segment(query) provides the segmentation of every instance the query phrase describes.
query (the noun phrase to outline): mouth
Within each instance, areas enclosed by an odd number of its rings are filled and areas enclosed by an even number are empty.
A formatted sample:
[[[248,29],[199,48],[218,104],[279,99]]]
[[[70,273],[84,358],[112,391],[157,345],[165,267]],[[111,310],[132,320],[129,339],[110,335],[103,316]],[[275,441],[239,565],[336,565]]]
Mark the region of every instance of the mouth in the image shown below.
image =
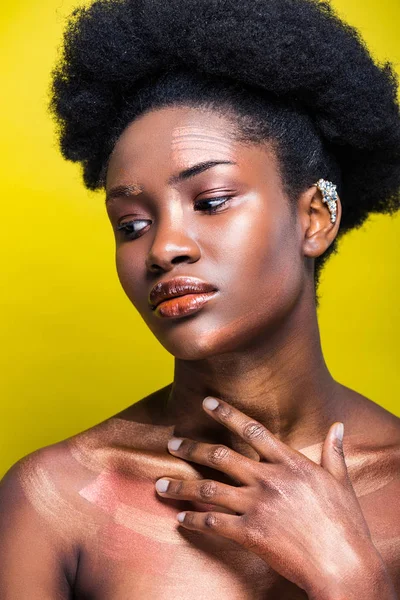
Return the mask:
[[[200,302],[201,298],[208,298],[211,293],[215,293],[217,290],[214,286],[197,278],[185,276],[181,276],[167,281],[159,282],[152,288],[148,299],[151,310],[156,311],[161,304],[165,305],[163,308],[172,301],[177,302],[181,305],[185,301],[181,299],[186,297],[186,302],[191,301]]]
[[[209,292],[194,293],[190,293],[179,296],[168,298],[158,303],[154,310],[155,314],[159,317],[166,318],[177,318],[189,315],[199,311],[207,303],[218,294],[217,289]]]

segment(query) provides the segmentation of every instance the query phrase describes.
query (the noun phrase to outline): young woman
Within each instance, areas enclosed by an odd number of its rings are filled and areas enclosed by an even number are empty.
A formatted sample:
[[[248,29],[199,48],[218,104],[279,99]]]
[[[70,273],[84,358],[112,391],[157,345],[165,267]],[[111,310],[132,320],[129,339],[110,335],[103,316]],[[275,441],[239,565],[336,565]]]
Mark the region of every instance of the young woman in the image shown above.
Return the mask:
[[[169,0],[97,0],[89,7],[76,9],[66,30],[64,51],[54,73],[51,107],[58,121],[63,156],[82,164],[85,185],[91,189],[104,188],[108,215],[115,234],[117,271],[124,291],[158,340],[176,358],[173,382],[98,425],[78,435],[25,457],[10,469],[0,488],[0,595],[3,600],[89,599],[96,600],[184,600],[327,599],[395,600],[400,595],[400,420],[367,398],[334,380],[323,358],[316,315],[318,280],[322,265],[345,232],[362,224],[371,212],[394,213],[399,207],[400,123],[396,95],[396,79],[390,65],[376,66],[356,31],[338,19],[328,4],[305,0]],[[131,393],[139,376],[134,365],[126,377],[126,391]],[[126,330],[126,350],[139,342],[134,331]]]

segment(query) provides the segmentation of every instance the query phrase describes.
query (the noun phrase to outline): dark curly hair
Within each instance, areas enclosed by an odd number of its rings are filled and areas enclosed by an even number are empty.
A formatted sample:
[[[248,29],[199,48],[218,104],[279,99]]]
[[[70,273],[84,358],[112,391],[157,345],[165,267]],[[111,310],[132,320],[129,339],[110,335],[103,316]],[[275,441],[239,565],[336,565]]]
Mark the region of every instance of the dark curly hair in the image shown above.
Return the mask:
[[[370,213],[393,213],[399,209],[400,170],[400,121],[397,100],[397,79],[391,63],[375,64],[357,30],[340,20],[328,3],[308,0],[170,0],[95,0],[90,6],[74,9],[66,28],[62,53],[53,72],[50,108],[57,121],[62,153],[65,158],[82,163],[85,186],[94,190],[103,186],[109,157],[120,134],[135,117],[154,108],[175,104],[209,107],[231,118],[239,141],[246,143],[270,143],[276,152],[287,196],[292,207],[300,193],[322,177],[337,183],[343,207],[341,226],[335,241],[322,256],[315,259],[315,282],[317,290],[321,267],[331,253],[337,251],[337,240],[348,230],[360,226]]]

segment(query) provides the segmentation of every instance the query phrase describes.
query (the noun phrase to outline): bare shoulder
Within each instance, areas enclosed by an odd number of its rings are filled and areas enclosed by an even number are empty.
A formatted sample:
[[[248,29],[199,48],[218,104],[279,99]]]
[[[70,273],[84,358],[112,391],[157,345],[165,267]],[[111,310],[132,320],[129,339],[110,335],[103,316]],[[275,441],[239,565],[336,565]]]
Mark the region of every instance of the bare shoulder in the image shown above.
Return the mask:
[[[38,449],[22,458],[11,467],[0,482],[0,527],[15,520],[21,532],[27,537],[44,532],[54,550],[58,549],[69,556],[76,555],[82,538],[91,526],[85,513],[85,507],[79,504],[77,492],[87,477],[83,470],[77,466],[68,448],[68,440]]]
[[[82,541],[86,543],[104,525],[103,512],[95,509],[95,504],[88,499],[90,489],[102,479],[111,477],[111,473],[115,473],[114,478],[125,475],[132,479],[143,474],[148,474],[149,466],[145,464],[144,455],[150,452],[165,451],[169,428],[154,424],[154,410],[159,400],[163,388],[144,398],[127,409],[76,435],[52,445],[44,447],[26,456],[13,465],[6,474],[0,484],[0,519],[6,503],[14,506],[18,503],[22,504],[42,521],[54,535],[65,543],[79,545]]]
[[[102,474],[122,465],[127,452],[133,453],[134,448],[145,448],[151,443],[153,426],[150,422],[140,422],[140,417],[146,404],[145,399],[139,403],[136,412],[139,416],[137,420],[116,415],[76,435],[52,445],[46,446],[23,457],[10,468],[0,483],[0,519],[9,518],[10,510],[14,507],[19,513],[23,510],[46,526],[46,531],[53,532],[55,540],[59,540],[63,545],[75,546],[95,535],[102,523],[92,504],[86,500],[82,491],[86,489]]]
[[[0,589],[2,598],[59,598],[69,597],[70,584],[74,579],[77,569],[80,532],[75,529],[77,510],[69,489],[68,456],[63,443],[41,449],[26,456],[13,465],[0,482]]]
[[[29,490],[38,483],[39,479],[45,484],[49,484],[49,479],[57,488],[75,490],[89,477],[91,473],[95,473],[109,465],[115,457],[115,450],[138,446],[144,448],[154,440],[153,432],[157,427],[157,408],[164,393],[168,386],[152,393],[131,405],[126,409],[83,431],[57,443],[43,447],[27,455],[14,464],[6,474],[1,482],[3,486],[9,486],[18,481],[22,484],[23,489]],[[160,431],[169,427],[159,426]],[[47,490],[52,489],[52,485],[48,485]]]
[[[400,418],[375,402],[364,396],[346,387],[348,394],[346,400],[351,408],[348,411],[344,420],[345,426],[344,449],[348,469],[358,498],[374,496],[389,484],[398,485],[400,481]]]
[[[343,421],[345,425],[345,435],[349,446],[360,453],[373,455],[377,458],[382,456],[398,458],[398,449],[400,445],[400,418],[376,402],[349,388],[342,386],[344,391],[340,409],[343,414]]]
[[[165,450],[169,427],[157,426],[157,407],[160,395],[158,391],[122,412],[74,436],[31,453],[14,464],[0,482],[0,596],[10,598],[70,597],[70,589],[77,584],[79,558],[84,556],[94,565],[105,564],[105,560],[121,550],[123,559],[127,549],[125,542],[133,543],[127,534],[133,526],[147,528],[148,497],[156,504],[151,471],[163,465],[162,454]],[[126,525],[122,530],[125,534],[124,543],[121,540],[120,521]]]
[[[344,450],[349,473],[362,510],[367,522],[375,545],[384,559],[398,588],[400,588],[400,418],[366,397],[351,391],[355,404],[355,408],[350,415],[347,430],[347,437],[344,441]]]

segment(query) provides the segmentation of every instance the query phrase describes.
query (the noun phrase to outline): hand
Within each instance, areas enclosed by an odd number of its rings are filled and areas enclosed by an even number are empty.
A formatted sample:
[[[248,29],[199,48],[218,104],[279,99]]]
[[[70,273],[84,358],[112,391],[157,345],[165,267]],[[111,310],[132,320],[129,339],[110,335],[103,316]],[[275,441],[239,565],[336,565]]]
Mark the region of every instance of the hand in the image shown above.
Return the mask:
[[[379,556],[372,542],[369,530],[348,475],[341,440],[336,433],[338,424],[334,423],[329,430],[322,448],[321,465],[316,464],[300,452],[283,443],[266,428],[226,402],[208,397],[203,402],[203,408],[209,415],[245,440],[260,455],[260,462],[250,459],[225,446],[198,442],[185,438],[175,451],[177,438],[170,440],[168,446],[170,452],[174,455],[221,471],[240,483],[240,487],[211,480],[189,480],[163,479],[156,482],[157,492],[164,497],[210,503],[229,510],[233,513],[184,511],[177,516],[182,526],[186,528],[222,536],[233,540],[259,556],[284,577],[315,596],[316,582],[322,591],[334,581],[336,586],[341,579],[345,580],[371,562],[371,556]],[[164,491],[166,485],[159,482],[169,482],[168,489]]]

